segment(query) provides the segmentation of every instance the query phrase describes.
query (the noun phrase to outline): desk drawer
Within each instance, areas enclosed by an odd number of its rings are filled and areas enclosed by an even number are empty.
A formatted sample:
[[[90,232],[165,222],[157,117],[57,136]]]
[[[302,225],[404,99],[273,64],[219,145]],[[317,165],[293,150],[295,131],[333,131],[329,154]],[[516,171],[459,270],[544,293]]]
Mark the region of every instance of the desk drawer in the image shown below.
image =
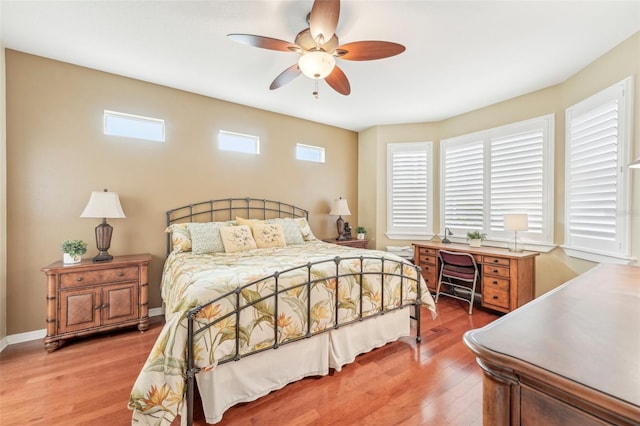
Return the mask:
[[[421,252],[419,260],[419,265],[436,265],[436,258],[435,256],[427,255],[423,255]]]
[[[483,304],[493,305],[501,307],[505,309],[510,309],[509,298],[509,292],[499,288],[494,288],[491,286],[483,286],[482,293],[482,300]]]
[[[510,277],[510,268],[502,266],[496,266],[492,264],[484,264],[482,270],[483,275],[487,275],[508,278]]]
[[[483,288],[488,288],[493,289],[494,292],[499,291],[504,292],[508,294],[510,287],[510,282],[508,279],[500,278],[489,276],[483,276],[482,280]]]
[[[138,281],[139,269],[136,265],[130,267],[117,268],[77,272],[65,273],[60,275],[60,284],[62,288],[66,288],[115,282]]]
[[[510,265],[510,261],[508,258],[504,258],[491,256],[483,256],[483,263],[489,265],[509,266]]]
[[[436,249],[420,247],[419,250],[419,255],[420,257],[425,256],[435,256],[438,254],[437,253]]]

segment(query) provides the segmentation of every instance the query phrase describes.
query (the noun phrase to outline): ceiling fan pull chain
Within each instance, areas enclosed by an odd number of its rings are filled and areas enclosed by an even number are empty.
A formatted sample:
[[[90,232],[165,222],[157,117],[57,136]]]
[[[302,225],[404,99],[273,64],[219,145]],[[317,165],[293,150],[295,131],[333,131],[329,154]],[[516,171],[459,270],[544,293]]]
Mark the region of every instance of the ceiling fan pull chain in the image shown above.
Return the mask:
[[[315,83],[315,91],[313,93],[314,97],[317,99],[319,98],[318,85],[318,79],[314,79]]]

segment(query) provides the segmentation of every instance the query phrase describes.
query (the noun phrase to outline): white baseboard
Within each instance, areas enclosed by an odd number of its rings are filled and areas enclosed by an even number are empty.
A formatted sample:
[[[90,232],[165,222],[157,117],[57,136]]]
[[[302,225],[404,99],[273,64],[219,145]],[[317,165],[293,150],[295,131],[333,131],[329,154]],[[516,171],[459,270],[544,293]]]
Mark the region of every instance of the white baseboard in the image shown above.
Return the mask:
[[[33,331],[9,335],[2,339],[0,339],[0,352],[2,352],[7,346],[20,343],[42,339],[46,336],[46,329],[42,329]],[[164,307],[154,308],[149,309],[149,316],[152,317],[157,316],[164,315]]]

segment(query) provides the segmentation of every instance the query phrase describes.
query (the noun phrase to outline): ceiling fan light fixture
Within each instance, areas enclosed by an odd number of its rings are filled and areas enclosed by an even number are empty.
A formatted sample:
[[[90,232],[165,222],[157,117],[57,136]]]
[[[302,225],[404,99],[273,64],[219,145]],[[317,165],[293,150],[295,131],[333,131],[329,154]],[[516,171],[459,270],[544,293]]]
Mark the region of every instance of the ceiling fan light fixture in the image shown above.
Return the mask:
[[[334,69],[336,62],[334,57],[329,53],[319,50],[314,50],[306,53],[301,56],[298,62],[298,66],[304,75],[312,79],[322,79],[328,76]]]

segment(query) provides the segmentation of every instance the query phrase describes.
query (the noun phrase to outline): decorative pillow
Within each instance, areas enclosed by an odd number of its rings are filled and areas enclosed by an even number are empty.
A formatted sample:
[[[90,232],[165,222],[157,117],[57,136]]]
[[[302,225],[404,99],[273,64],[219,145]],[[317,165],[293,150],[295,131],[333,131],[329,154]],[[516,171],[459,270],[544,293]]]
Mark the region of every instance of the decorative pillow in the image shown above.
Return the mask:
[[[220,228],[220,233],[225,251],[229,253],[244,251],[257,248],[256,242],[253,238],[251,230],[248,225],[241,225],[237,226],[228,226]]]
[[[295,222],[298,226],[303,237],[304,241],[308,241],[317,240],[317,239],[312,232],[306,218],[297,218],[293,220],[295,221]]]
[[[191,237],[192,251],[194,254],[215,253],[221,253],[225,251],[223,243],[220,234],[220,228],[230,226],[232,225],[222,222],[209,222],[207,223],[189,223],[187,227]]]
[[[236,217],[236,221],[238,225],[245,225],[252,226],[253,224],[260,223],[264,223],[265,221],[257,219],[247,219],[240,217]]]
[[[259,223],[252,226],[252,231],[254,239],[258,248],[283,247],[287,245],[283,228],[281,224],[275,224]]]
[[[282,227],[286,244],[287,245],[303,244],[304,240],[300,229],[296,223],[292,218],[276,218],[264,221],[269,224],[269,223],[280,224]],[[254,230],[254,238],[255,236],[255,228]]]
[[[173,224],[166,228],[164,231],[171,234],[172,251],[177,253],[178,252],[187,252],[192,250],[192,245],[191,236],[188,228],[187,227],[188,223],[181,223],[177,224]]]

